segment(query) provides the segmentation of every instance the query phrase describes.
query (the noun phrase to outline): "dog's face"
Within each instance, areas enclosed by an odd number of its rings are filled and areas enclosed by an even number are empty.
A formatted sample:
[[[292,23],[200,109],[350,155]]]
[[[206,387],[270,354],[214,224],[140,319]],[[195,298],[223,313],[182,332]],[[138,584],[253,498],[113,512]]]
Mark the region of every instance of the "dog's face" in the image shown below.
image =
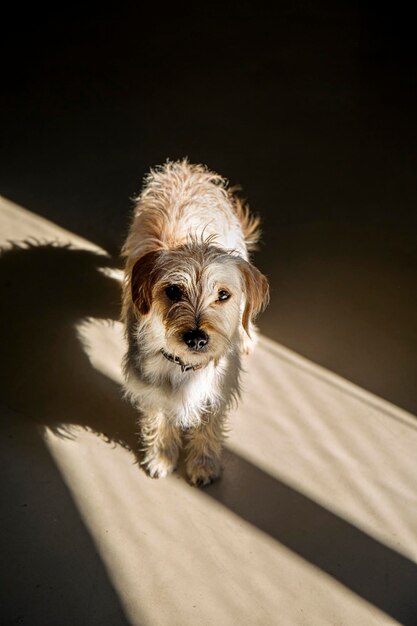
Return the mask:
[[[228,351],[233,343],[237,342],[241,326],[249,333],[249,322],[265,306],[268,296],[268,284],[266,278],[250,263],[213,245],[198,244],[181,247],[173,251],[160,250],[149,252],[135,262],[131,274],[131,298],[146,331],[146,339],[155,351],[162,350],[169,355],[180,358],[183,363],[202,367],[212,360],[217,360]]]

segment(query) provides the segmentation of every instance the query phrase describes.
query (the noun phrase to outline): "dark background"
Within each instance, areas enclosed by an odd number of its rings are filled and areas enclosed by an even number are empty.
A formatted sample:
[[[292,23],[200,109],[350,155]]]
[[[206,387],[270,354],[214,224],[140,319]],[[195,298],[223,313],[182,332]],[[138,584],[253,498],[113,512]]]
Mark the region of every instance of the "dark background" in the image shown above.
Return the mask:
[[[318,2],[274,2],[274,10],[249,2],[172,4],[168,9],[159,4],[125,3],[108,8],[101,5],[10,8],[3,17],[3,150],[0,174],[0,194],[93,241],[117,256],[128,226],[133,195],[139,191],[143,175],[153,165],[184,156],[207,165],[242,186],[249,203],[263,217],[264,242],[254,261],[270,277],[272,301],[260,322],[261,330],[273,339],[406,409],[417,411],[416,380],[417,331],[415,322],[416,284],[417,49],[414,22],[405,4]]]

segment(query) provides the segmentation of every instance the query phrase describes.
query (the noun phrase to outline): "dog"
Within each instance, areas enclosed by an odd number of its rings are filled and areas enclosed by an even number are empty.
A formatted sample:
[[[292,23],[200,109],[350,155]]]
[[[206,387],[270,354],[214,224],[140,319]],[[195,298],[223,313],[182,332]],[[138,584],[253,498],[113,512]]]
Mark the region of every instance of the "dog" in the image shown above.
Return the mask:
[[[255,248],[260,236],[259,218],[253,216],[235,188],[230,188],[227,180],[202,165],[194,165],[185,160],[169,162],[150,171],[144,181],[144,187],[136,200],[133,220],[122,251],[125,261],[122,315],[128,346],[123,365],[125,394],[139,411],[139,433],[143,455],[142,463],[149,476],[156,478],[164,477],[176,469],[180,448],[185,447],[185,469],[189,482],[196,486],[207,486],[221,475],[220,454],[226,431],[226,414],[240,394],[239,378],[242,353],[249,352],[256,340],[255,318],[268,303],[269,289],[267,278],[250,262],[249,253]]]

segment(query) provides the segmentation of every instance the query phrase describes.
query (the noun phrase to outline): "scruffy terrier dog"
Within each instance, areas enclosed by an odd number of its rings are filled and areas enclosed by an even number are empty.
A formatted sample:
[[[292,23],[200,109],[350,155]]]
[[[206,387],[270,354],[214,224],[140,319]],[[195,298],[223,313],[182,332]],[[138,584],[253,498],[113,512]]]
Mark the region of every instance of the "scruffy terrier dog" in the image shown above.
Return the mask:
[[[225,433],[225,420],[228,409],[238,397],[241,353],[249,351],[256,331],[252,322],[268,301],[268,280],[249,262],[248,251],[253,249],[259,238],[259,220],[250,215],[248,208],[228,185],[225,179],[200,165],[192,165],[184,160],[166,164],[151,171],[137,200],[133,221],[122,252],[126,259],[122,317],[129,346],[124,363],[125,388],[127,395],[140,412],[139,426],[144,455],[143,464],[151,478],[163,477],[175,470],[181,446],[186,448],[186,473],[192,485],[208,485],[220,475],[220,452]]]

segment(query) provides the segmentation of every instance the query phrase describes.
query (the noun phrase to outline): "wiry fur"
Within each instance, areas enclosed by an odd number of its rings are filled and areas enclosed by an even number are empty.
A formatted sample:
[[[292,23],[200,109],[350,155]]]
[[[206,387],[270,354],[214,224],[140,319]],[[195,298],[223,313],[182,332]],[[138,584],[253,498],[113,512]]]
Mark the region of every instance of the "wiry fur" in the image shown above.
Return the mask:
[[[124,362],[125,392],[140,412],[139,424],[144,454],[143,463],[151,477],[163,477],[175,469],[182,440],[185,438],[187,474],[192,484],[207,484],[219,476],[221,447],[225,434],[225,419],[227,411],[239,395],[240,358],[254,332],[252,321],[268,300],[268,281],[249,261],[248,250],[253,249],[259,238],[259,220],[250,215],[248,207],[228,185],[225,179],[200,165],[192,165],[184,160],[167,164],[151,171],[137,200],[133,221],[122,252],[126,259],[122,317],[126,330],[128,349]],[[208,343],[198,350],[189,348],[184,338],[188,332],[197,329],[205,334]],[[165,290],[173,285],[180,290],[180,300],[172,301]],[[231,296],[221,301],[219,294],[225,291]]]

